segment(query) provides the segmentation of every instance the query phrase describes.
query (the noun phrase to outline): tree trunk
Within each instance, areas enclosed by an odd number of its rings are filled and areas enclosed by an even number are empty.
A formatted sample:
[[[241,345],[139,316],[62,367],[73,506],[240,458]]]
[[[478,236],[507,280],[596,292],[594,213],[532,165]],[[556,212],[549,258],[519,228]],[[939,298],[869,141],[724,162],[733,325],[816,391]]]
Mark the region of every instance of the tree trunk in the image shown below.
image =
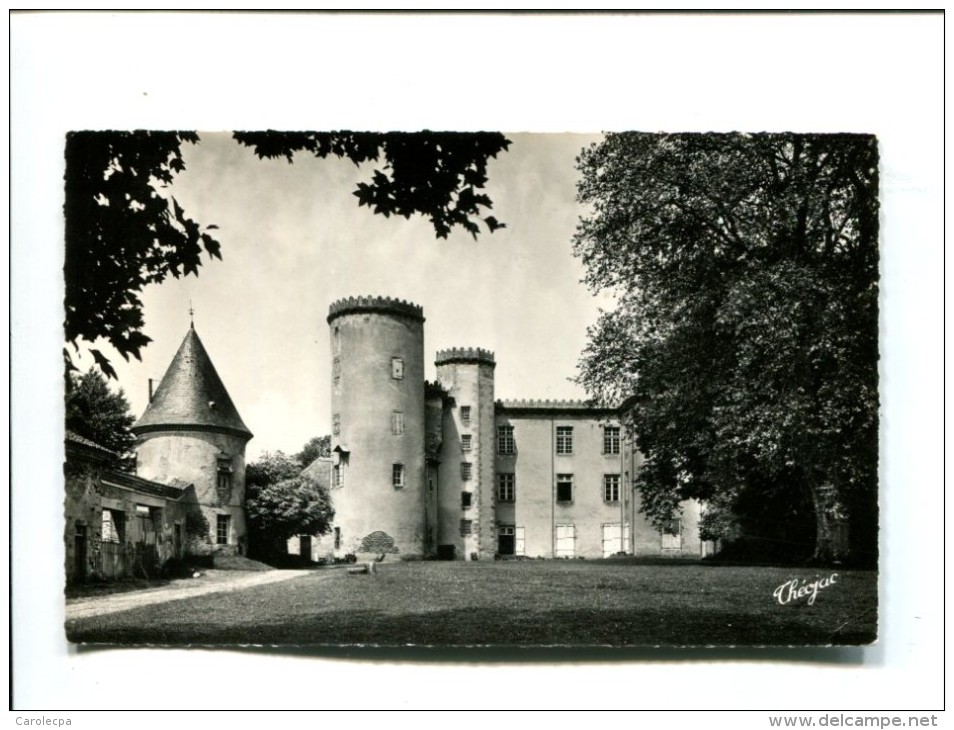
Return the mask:
[[[809,477],[808,486],[815,513],[816,530],[815,547],[811,562],[829,565],[843,563],[848,558],[848,522],[839,503],[835,486],[829,483],[819,484]]]

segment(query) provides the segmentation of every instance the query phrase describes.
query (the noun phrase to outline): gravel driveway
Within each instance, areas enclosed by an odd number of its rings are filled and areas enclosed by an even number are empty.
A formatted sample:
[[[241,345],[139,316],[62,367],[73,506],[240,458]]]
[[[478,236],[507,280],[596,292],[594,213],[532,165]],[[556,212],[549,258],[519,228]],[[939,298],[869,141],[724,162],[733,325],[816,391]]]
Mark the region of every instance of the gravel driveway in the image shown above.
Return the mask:
[[[66,600],[66,621],[120,612],[158,603],[186,599],[213,593],[237,591],[255,586],[281,582],[313,572],[305,570],[272,570],[259,572],[209,571],[199,578],[178,580],[171,585],[139,591],[102,596]]]

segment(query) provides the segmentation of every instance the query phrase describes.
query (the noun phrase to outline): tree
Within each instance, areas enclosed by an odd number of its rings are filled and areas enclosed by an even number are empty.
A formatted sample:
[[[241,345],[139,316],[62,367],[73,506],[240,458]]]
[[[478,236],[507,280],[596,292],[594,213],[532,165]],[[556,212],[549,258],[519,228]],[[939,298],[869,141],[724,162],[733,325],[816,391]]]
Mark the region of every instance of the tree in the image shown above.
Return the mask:
[[[279,558],[285,555],[287,539],[297,535],[322,535],[330,531],[334,512],[327,490],[310,478],[301,475],[301,466],[295,459],[279,451],[265,453],[259,460],[248,465],[246,472],[246,510],[248,518],[250,554],[264,558]]]
[[[645,461],[637,478],[644,512],[661,527],[688,497],[706,500],[714,510],[708,527],[744,533],[754,528],[757,505],[776,504],[774,530],[808,509],[814,521],[808,554],[820,562],[854,558],[871,562],[876,554],[878,359],[877,147],[873,137],[862,135],[688,135],[615,134],[581,153],[579,198],[593,213],[581,218],[573,248],[586,265],[588,285],[617,293],[618,307],[601,315],[582,358],[579,379],[595,397],[612,401],[633,394],[632,424]]]
[[[137,440],[130,429],[136,420],[122,390],[112,391],[103,375],[92,368],[86,374],[69,373],[66,382],[65,407],[65,425],[67,429],[114,452],[117,456],[112,466],[130,472],[135,466],[134,450]]]
[[[211,259],[223,256],[213,223],[204,226],[189,217],[168,190],[176,174],[185,169],[181,145],[200,143],[195,132],[78,132],[67,134],[65,189],[66,196],[65,339],[78,353],[81,341],[91,345],[100,340],[110,343],[123,358],[137,357],[150,338],[144,334],[141,294],[145,287],[175,276],[198,275],[204,251]],[[354,193],[359,204],[385,216],[421,214],[430,220],[438,238],[445,238],[456,225],[477,237],[481,221],[491,232],[505,225],[485,213],[493,204],[484,192],[488,159],[507,149],[510,142],[500,133],[287,133],[271,132],[235,132],[234,138],[263,158],[284,157],[291,163],[297,152],[346,158],[357,164],[377,162],[368,182],[359,182]],[[115,378],[115,371],[100,349],[90,348],[91,356],[106,375]],[[73,368],[71,350],[63,349],[67,369]]]
[[[300,452],[294,455],[294,459],[299,463],[302,468],[306,467],[319,457],[330,457],[331,453],[331,438],[329,434],[324,436],[316,437],[311,439],[305,444]]]
[[[195,133],[167,132],[84,132],[67,134],[65,190],[65,329],[66,339],[78,352],[80,340],[93,344],[102,337],[124,358],[136,356],[150,339],[142,333],[143,322],[141,293],[146,285],[163,281],[167,277],[197,274],[203,249],[212,257],[221,257],[219,243],[213,236],[214,225],[202,229],[166,191],[176,173],[184,169],[180,145],[199,141]],[[89,349],[97,365],[111,378],[116,373],[100,349]],[[68,368],[72,365],[69,352],[63,351]]]

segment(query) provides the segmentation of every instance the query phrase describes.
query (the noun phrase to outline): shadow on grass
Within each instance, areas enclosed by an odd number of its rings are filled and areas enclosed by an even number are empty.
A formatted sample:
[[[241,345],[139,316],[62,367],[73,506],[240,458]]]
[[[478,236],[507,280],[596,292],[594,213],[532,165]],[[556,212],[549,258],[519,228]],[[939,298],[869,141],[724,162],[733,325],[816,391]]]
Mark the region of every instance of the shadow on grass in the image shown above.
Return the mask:
[[[96,581],[80,584],[68,585],[65,589],[64,594],[67,599],[104,596],[143,590],[165,586],[171,584],[171,579],[163,578],[146,579],[142,578],[127,578],[108,581]]]
[[[397,616],[376,610],[305,612],[293,618],[224,625],[214,622],[125,623],[109,616],[86,619],[70,625],[67,630],[69,641],[130,645],[273,645],[291,648],[316,646],[319,655],[347,657],[384,651],[414,654],[418,660],[460,661],[473,652],[483,653],[481,661],[513,660],[525,662],[541,651],[552,661],[552,651],[595,651],[593,661],[603,660],[625,648],[628,658],[659,658],[660,650],[651,647],[668,647],[669,660],[713,658],[730,647],[798,647],[804,652],[809,647],[868,644],[876,638],[876,615],[869,610],[854,616],[822,617],[811,611],[784,611],[775,620],[753,621],[748,614],[725,611],[686,612],[679,616],[661,609],[623,610],[543,610],[530,615],[513,613],[502,609],[451,609]],[[737,649],[730,650],[731,657],[739,658]]]

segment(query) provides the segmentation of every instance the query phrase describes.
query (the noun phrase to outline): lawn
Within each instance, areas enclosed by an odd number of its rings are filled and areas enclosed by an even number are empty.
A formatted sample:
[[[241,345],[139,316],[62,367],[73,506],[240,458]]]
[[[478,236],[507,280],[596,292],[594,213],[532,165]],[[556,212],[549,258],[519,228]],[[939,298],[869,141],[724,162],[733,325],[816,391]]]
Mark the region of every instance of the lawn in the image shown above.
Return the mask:
[[[342,569],[318,569],[283,583],[164,603],[120,613],[68,622],[67,635],[71,641],[137,644],[319,644],[549,646],[857,645],[873,642],[877,631],[877,574],[873,571],[839,570],[835,583],[819,591],[812,606],[806,596],[780,605],[772,592],[791,579],[812,581],[830,576],[833,571],[801,568],[718,566],[703,564],[646,565],[591,561],[514,561],[506,562],[454,562],[382,563],[374,575],[350,575]]]

